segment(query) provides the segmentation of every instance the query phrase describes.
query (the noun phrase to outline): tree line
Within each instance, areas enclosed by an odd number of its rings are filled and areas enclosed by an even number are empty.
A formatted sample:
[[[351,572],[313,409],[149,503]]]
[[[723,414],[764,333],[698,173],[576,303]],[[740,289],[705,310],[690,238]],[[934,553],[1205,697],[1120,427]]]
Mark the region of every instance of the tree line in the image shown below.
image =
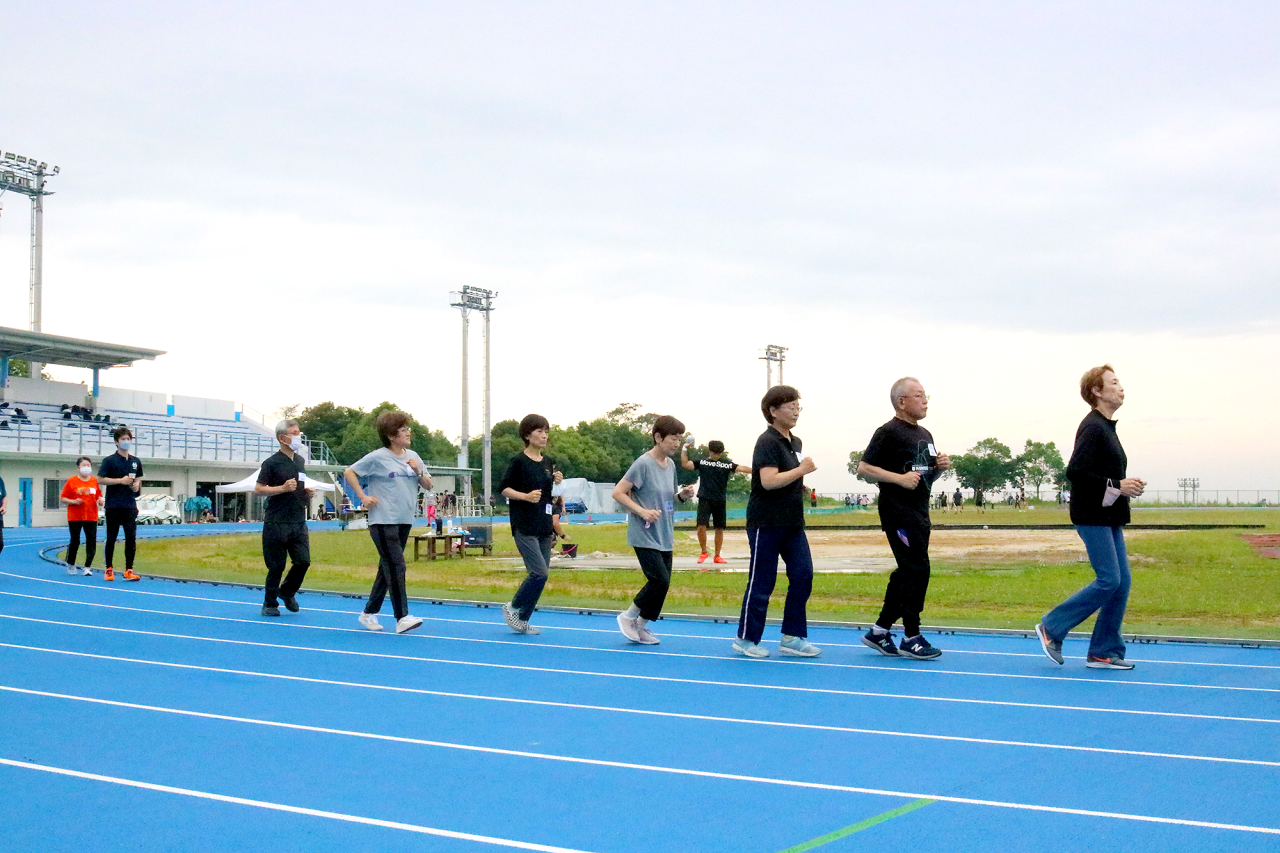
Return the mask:
[[[658,415],[641,411],[639,403],[624,403],[599,417],[567,427],[552,425],[547,453],[567,478],[582,477],[594,482],[618,482],[635,459],[652,447],[651,428]],[[281,409],[285,417],[296,417],[308,439],[325,441],[340,464],[348,465],[381,445],[373,423],[381,412],[400,408],[387,400],[368,411],[327,401],[301,410],[297,406]],[[413,434],[412,448],[427,462],[451,467],[457,465],[458,447],[439,430],[433,430],[413,419],[410,424]],[[504,419],[491,426],[492,454],[495,490],[509,460],[524,448],[519,435],[519,419]],[[483,437],[477,436],[468,440],[468,467],[483,468]],[[750,483],[744,475],[735,475],[728,486],[731,494],[746,494]],[[697,473],[677,468],[677,481],[682,485],[696,481]],[[473,474],[473,493],[478,494],[482,488],[482,473]],[[690,450],[691,459],[708,454],[704,444]]]
[[[987,438],[980,441],[965,453],[952,456],[952,468],[940,478],[944,480],[954,475],[961,486],[982,495],[1009,487],[1016,489],[1034,490],[1036,497],[1040,496],[1041,488],[1047,484],[1056,489],[1066,488],[1065,464],[1054,442],[1043,443],[1028,439],[1021,453],[1015,456],[1009,446],[994,438]],[[863,451],[852,451],[849,458],[848,471],[857,477],[857,466],[862,457]]]

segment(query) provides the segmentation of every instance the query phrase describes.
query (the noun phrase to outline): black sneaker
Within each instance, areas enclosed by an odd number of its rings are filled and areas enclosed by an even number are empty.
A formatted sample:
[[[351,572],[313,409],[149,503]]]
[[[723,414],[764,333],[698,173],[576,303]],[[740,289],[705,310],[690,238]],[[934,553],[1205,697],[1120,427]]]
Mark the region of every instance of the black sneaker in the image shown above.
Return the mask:
[[[1051,639],[1048,634],[1042,623],[1035,625],[1035,631],[1041,643],[1045,654],[1056,663],[1060,665],[1064,664],[1064,658],[1062,654],[1062,642]]]
[[[295,596],[289,595],[281,594],[280,598],[287,609],[291,612],[298,612],[300,609]]]
[[[262,616],[275,617],[280,617],[280,612],[277,606],[267,606],[263,605],[261,612]]]
[[[874,649],[887,656],[899,656],[899,652],[893,641],[892,636],[888,631],[880,635],[870,631],[861,639],[864,644]]]
[[[913,638],[904,640],[899,648],[899,653],[913,659],[924,660],[936,659],[941,656],[942,652],[934,647],[920,635]]]

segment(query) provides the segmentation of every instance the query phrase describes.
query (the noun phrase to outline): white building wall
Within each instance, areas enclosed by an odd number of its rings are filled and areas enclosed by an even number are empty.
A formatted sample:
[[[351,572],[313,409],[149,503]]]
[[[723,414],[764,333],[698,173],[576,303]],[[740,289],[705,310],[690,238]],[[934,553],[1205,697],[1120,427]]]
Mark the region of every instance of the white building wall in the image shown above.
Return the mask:
[[[45,404],[57,406],[63,404],[84,406],[91,390],[84,384],[70,383],[10,376],[7,381],[5,396],[7,400],[20,402]]]
[[[163,415],[167,415],[168,394],[164,392],[143,391],[130,389],[110,388],[101,385],[99,389],[98,407],[103,409]],[[15,394],[10,395],[15,399],[22,399]]]
[[[174,415],[182,417],[198,417],[231,420],[235,420],[236,405],[234,401],[173,395]]]

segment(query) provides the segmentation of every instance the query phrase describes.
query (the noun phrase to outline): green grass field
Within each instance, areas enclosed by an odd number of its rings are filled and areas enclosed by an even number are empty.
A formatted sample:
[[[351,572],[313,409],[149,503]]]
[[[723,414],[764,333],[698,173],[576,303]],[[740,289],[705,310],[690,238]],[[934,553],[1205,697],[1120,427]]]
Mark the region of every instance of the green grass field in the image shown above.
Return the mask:
[[[1126,535],[1134,578],[1125,630],[1142,633],[1280,639],[1280,560],[1258,556],[1239,535],[1242,531],[1130,531]],[[1045,562],[1023,555],[1017,558],[950,561],[935,559],[924,619],[927,625],[1030,628],[1045,611],[1093,579],[1087,563]],[[138,549],[139,572],[260,585],[264,574],[258,534],[149,541]],[[509,600],[524,574],[510,568],[519,562],[507,527],[495,527],[495,556],[515,559],[494,560],[476,557],[409,564],[408,581],[411,596],[497,601]],[[365,594],[371,584],[378,557],[365,531],[312,533],[312,563],[307,587]],[[643,582],[638,570],[553,570],[542,600],[544,604],[622,609]],[[822,574],[816,576],[808,613],[815,619],[868,622],[878,614],[886,575]],[[737,616],[746,575],[677,572],[668,598],[667,611]],[[1134,512],[1134,523],[1264,524],[1256,533],[1280,533],[1280,510],[1146,510]],[[1067,523],[1066,512],[1053,507],[1021,512],[1005,507],[985,515],[935,513],[934,523]],[[572,526],[580,552],[628,553],[624,525]],[[874,511],[814,517],[813,526],[858,523],[877,527]],[[697,545],[689,537],[677,534],[676,555],[697,555]],[[786,578],[781,577],[774,597],[779,615]]]

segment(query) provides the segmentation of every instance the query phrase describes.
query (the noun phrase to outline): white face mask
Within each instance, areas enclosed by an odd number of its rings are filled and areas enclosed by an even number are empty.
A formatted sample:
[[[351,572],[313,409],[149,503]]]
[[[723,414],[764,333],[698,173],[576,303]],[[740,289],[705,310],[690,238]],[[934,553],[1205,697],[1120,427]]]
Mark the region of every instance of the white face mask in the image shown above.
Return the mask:
[[[79,469],[79,473],[83,476],[87,477],[91,475],[92,468],[88,466],[81,466]]]
[[[296,453],[300,452],[303,447],[301,436],[294,435],[290,437],[289,446],[292,451]]]

